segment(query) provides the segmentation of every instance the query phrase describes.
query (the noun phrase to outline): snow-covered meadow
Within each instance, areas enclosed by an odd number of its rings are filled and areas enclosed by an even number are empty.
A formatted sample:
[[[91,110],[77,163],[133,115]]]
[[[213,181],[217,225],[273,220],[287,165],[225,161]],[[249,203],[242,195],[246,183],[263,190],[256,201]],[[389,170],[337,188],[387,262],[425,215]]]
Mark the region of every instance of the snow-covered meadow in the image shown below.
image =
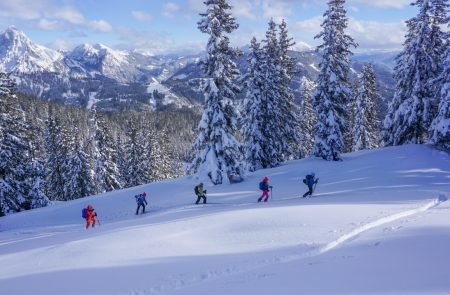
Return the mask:
[[[189,177],[126,189],[0,218],[0,293],[10,295],[67,294],[297,294],[450,294],[450,201],[450,155],[427,146],[409,145],[343,155],[344,162],[328,162],[315,158],[290,162],[278,168],[258,171],[248,176],[242,184],[207,186],[209,205],[194,205],[194,180]],[[99,215],[100,224],[93,229],[85,230],[80,210],[89,203],[93,205]],[[298,198],[307,190],[302,181],[305,174],[312,171],[321,179],[312,198]],[[259,195],[258,182],[267,175],[274,188],[269,203],[255,203]],[[147,214],[136,216],[134,194],[146,191],[150,206]]]

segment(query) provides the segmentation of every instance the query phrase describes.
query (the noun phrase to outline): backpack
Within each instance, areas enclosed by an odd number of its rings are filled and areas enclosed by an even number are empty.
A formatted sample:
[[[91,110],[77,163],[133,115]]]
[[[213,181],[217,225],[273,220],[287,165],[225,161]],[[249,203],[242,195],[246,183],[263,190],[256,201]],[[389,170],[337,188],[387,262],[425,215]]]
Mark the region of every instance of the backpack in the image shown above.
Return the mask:
[[[306,175],[306,178],[304,179],[304,183],[309,186],[312,186],[314,183],[314,176],[310,175]]]
[[[142,196],[144,195],[139,195],[137,198],[138,205],[139,204],[143,204],[146,202],[144,200],[146,199]]]
[[[264,190],[265,186],[264,182],[263,181],[259,183],[259,188],[260,190]]]
[[[198,184],[197,186],[195,186],[194,190],[196,195],[199,195],[200,193]]]
[[[83,208],[82,211],[82,218],[85,219],[86,219],[87,215],[86,217],[87,213],[87,208]]]

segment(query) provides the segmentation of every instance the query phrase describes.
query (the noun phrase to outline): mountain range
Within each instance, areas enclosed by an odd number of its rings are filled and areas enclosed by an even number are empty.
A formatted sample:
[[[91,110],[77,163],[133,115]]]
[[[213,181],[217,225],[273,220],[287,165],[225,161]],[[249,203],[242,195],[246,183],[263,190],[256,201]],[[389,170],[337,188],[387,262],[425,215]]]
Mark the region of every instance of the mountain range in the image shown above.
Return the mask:
[[[94,105],[99,109],[106,111],[147,110],[158,110],[188,108],[194,108],[202,105],[203,97],[199,89],[200,83],[204,77],[198,62],[203,56],[202,52],[196,55],[184,56],[173,55],[155,56],[136,51],[118,51],[101,44],[82,44],[69,51],[58,51],[33,43],[22,31],[11,25],[0,37],[0,71],[11,73],[20,92],[51,101],[56,101],[91,109]],[[392,78],[392,70],[386,62],[390,56],[378,53],[370,54],[356,55],[352,63],[352,72],[355,76],[367,61],[373,62],[378,79],[381,95],[387,101],[392,95],[394,82]],[[291,54],[297,59],[297,74],[291,84],[297,97],[301,79],[315,80],[318,72],[319,55],[313,51],[298,52],[292,51]],[[241,72],[245,72],[247,64],[245,54],[237,61]]]

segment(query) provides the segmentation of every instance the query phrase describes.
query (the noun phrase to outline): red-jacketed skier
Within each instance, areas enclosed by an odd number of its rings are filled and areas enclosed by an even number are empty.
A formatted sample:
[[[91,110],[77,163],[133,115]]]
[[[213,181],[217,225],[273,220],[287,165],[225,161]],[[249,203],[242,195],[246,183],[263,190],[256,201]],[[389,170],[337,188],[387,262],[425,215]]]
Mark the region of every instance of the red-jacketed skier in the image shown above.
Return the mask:
[[[267,202],[269,197],[269,189],[272,189],[272,186],[269,186],[269,182],[268,184],[269,178],[266,176],[259,185],[260,190],[264,191],[262,193],[262,194],[258,200],[258,202],[261,202],[264,198],[264,202]]]
[[[89,228],[91,223],[92,223],[92,227],[94,228],[96,223],[96,218],[97,214],[98,213],[94,212],[94,208],[89,204],[83,211],[83,217],[85,217],[86,221],[86,229],[88,229]]]

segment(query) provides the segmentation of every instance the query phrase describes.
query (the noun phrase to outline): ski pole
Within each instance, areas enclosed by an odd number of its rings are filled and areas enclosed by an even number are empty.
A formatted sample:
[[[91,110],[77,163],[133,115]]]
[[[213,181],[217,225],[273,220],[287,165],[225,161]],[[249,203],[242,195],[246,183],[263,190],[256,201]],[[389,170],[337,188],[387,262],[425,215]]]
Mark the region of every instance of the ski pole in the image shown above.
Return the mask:
[[[314,193],[319,179],[318,177],[314,185],[313,192]]]

